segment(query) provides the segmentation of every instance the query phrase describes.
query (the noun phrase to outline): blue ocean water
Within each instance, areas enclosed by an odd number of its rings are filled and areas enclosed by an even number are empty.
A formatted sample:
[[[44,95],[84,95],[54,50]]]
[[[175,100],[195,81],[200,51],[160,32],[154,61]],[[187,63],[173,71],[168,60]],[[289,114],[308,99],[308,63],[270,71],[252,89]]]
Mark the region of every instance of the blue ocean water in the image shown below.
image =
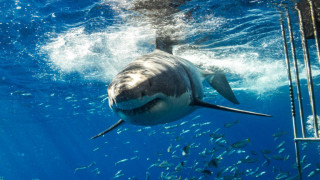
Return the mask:
[[[295,179],[296,173],[292,122],[287,78],[279,20],[279,12],[271,2],[238,0],[222,1],[207,0],[189,1],[179,7],[179,12],[174,15],[175,25],[180,30],[173,33],[181,43],[173,47],[173,53],[205,68],[216,66],[225,69],[227,77],[241,105],[234,105],[227,101],[206,84],[205,100],[211,103],[270,114],[273,118],[266,118],[205,109],[200,109],[180,120],[169,124],[147,127],[143,127],[126,124],[101,138],[90,140],[90,138],[116,122],[119,118],[109,109],[107,97],[107,88],[113,76],[132,60],[155,49],[155,27],[140,14],[131,10],[133,1],[120,0],[90,1],[40,1],[0,1],[0,98],[0,179],[156,179],[202,179],[228,178],[253,179]],[[317,179],[320,147],[316,144],[304,144],[300,145],[304,178]],[[301,73],[306,120],[311,120],[311,112],[306,83],[301,47],[297,45],[298,60]],[[319,102],[319,65],[317,64],[314,40],[309,40],[313,71],[316,102]],[[237,149],[231,145],[243,139],[249,139],[249,144]],[[294,32],[299,43],[299,34],[296,14],[292,14],[294,23]],[[212,158],[219,160],[217,167],[206,167]],[[182,155],[184,147],[191,148],[187,155]],[[313,135],[311,129],[307,135]],[[178,168],[182,161],[184,166]],[[216,135],[222,138],[211,138]],[[227,124],[234,123],[230,128]]]

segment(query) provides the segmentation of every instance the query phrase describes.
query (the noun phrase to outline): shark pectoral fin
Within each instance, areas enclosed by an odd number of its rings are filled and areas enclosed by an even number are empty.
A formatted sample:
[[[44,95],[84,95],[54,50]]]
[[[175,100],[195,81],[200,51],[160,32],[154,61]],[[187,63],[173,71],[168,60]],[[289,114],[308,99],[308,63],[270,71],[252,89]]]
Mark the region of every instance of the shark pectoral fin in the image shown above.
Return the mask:
[[[230,101],[235,104],[239,104],[239,103],[234,94],[223,72],[219,71],[217,72],[215,72],[214,75],[211,76],[207,79],[210,85],[219,92],[222,96]]]
[[[270,115],[259,113],[248,111],[246,111],[238,109],[222,106],[211,104],[198,99],[195,99],[194,103],[193,101],[193,105],[198,106],[210,108],[215,109],[221,110],[234,112],[239,113],[254,115],[258,116],[271,117]]]
[[[91,137],[91,139],[94,139],[103,135],[111,131],[120,125],[125,121],[121,119],[116,123],[114,124],[104,131],[95,136]]]

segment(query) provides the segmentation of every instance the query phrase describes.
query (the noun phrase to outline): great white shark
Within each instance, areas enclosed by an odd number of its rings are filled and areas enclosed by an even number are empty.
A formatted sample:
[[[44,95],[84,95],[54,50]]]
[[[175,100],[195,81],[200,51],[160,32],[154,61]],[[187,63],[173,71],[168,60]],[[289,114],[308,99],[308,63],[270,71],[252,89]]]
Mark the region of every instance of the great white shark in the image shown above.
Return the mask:
[[[121,119],[106,130],[91,138],[93,139],[105,134],[116,128],[125,122],[136,125],[149,126],[167,123],[175,121],[191,113],[199,108],[207,108],[268,117],[269,115],[221,106],[208,103],[203,101],[203,82],[207,81],[215,90],[225,98],[235,104],[239,104],[222,70],[214,67],[213,70],[202,70],[189,61],[180,57],[173,55],[172,48],[175,45],[180,44],[176,32],[180,31],[179,21],[174,18],[174,14],[180,12],[178,7],[191,0],[142,0],[135,0],[128,10],[137,12],[143,14],[140,21],[147,21],[152,24],[156,31],[156,39],[155,43],[156,47],[154,51],[138,58],[130,63],[120,72],[116,75],[108,87],[109,106]],[[192,9],[185,13],[187,20],[192,13]]]
[[[222,70],[215,68],[211,71],[207,70],[202,70],[186,59],[171,54],[172,49],[163,46],[164,43],[157,43],[156,48],[153,52],[140,57],[130,63],[120,72],[116,75],[108,87],[108,98],[110,107],[121,119],[106,130],[91,138],[92,140],[109,132],[125,122],[136,125],[149,126],[167,123],[175,121],[191,113],[199,108],[208,108],[260,116],[270,117],[269,115],[222,106],[209,103],[202,100],[204,96],[203,89],[203,82],[206,81],[220,94],[225,98],[235,104],[239,104]]]

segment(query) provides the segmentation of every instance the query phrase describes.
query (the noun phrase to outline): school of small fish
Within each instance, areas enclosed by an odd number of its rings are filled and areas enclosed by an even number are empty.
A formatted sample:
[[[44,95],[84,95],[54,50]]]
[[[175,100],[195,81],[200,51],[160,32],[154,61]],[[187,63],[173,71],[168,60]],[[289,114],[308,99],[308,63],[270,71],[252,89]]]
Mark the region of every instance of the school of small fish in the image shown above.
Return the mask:
[[[296,164],[294,158],[289,155],[287,151],[291,142],[287,144],[283,137],[287,135],[286,131],[279,130],[273,133],[271,138],[274,139],[275,145],[267,149],[260,149],[254,146],[249,137],[229,138],[225,130],[234,129],[242,121],[237,119],[226,123],[220,128],[212,129],[212,122],[203,122],[202,115],[196,115],[189,120],[178,123],[165,124],[159,129],[148,127],[140,127],[134,130],[134,133],[145,133],[151,137],[159,133],[165,136],[169,136],[168,141],[168,145],[165,149],[155,153],[157,159],[147,158],[139,154],[139,150],[134,150],[133,155],[120,158],[112,164],[120,169],[111,175],[113,179],[138,179],[135,177],[127,177],[124,166],[129,163],[146,160],[146,163],[150,163],[145,173],[145,179],[179,180],[213,179],[236,179],[259,178],[264,179],[270,177],[277,180],[286,179],[297,179],[298,175],[288,171],[284,171],[277,164],[281,163],[296,169]],[[66,102],[74,110],[71,115],[76,116],[81,115],[82,104],[86,102],[89,107],[86,112],[93,115],[100,115],[104,113],[101,110],[107,99],[107,95],[102,95],[98,97],[102,103],[100,104],[91,100],[91,98],[86,98],[78,99],[75,94],[71,94],[63,98]],[[314,164],[308,163],[308,155],[302,155],[300,160],[301,164],[301,169],[305,177],[312,178],[320,178],[320,164]],[[102,174],[102,170],[95,161],[93,161],[78,167],[74,167],[74,173],[79,173],[79,171],[86,171],[98,175]],[[33,98],[33,92],[16,91],[11,93],[11,96],[18,96],[22,98]],[[41,102],[36,105],[44,111],[54,106],[45,102]],[[129,131],[128,127],[124,126],[114,132],[118,135]],[[308,143],[304,142],[300,144],[302,152],[308,149]],[[97,147],[92,149],[93,152],[101,153],[103,147]],[[197,143],[197,139],[207,140],[207,145]],[[61,95],[57,93],[51,93],[48,98],[54,98]],[[125,140],[123,145],[130,145],[131,141]],[[44,115],[45,118],[51,118],[50,113]],[[153,169],[159,169],[160,173],[154,173]],[[108,153],[103,156],[108,159]],[[63,110],[62,106],[56,110]],[[189,140],[189,144],[184,142]]]
[[[159,130],[149,127],[138,128],[135,132],[139,133],[144,132],[151,137],[159,133],[170,136],[168,139],[168,146],[158,152],[155,152],[157,159],[147,158],[145,163],[150,163],[146,171],[146,180],[152,179],[173,180],[221,179],[248,179],[257,178],[264,179],[272,177],[277,180],[284,179],[295,179],[299,176],[288,171],[283,171],[281,166],[277,165],[282,163],[285,166],[291,166],[296,169],[294,161],[287,152],[286,147],[286,142],[282,137],[288,134],[284,131],[279,130],[271,135],[275,143],[270,149],[260,149],[254,146],[249,138],[239,136],[237,140],[229,139],[223,128],[228,129],[236,128],[237,124],[242,121],[236,120],[231,122],[227,122],[222,128],[211,129],[206,127],[212,127],[211,122],[200,122],[201,116],[197,115],[190,121],[184,121],[177,124],[165,124]],[[313,167],[311,163],[306,163],[307,156],[305,155],[301,158],[302,171],[307,173],[307,177],[313,177],[320,173],[320,166]],[[146,159],[143,155],[139,157],[137,149],[136,156],[120,159],[113,164],[120,168],[121,164],[131,163],[136,159]],[[124,167],[113,174],[113,179],[125,178],[125,166],[121,166]],[[201,141],[207,139],[207,146],[196,142],[200,137]],[[118,134],[126,131],[129,129],[120,127],[117,131]],[[186,144],[186,135],[193,137]],[[302,143],[302,151],[307,147],[307,143]],[[153,173],[156,168],[160,174]],[[127,179],[138,179],[135,177],[127,177]],[[130,142],[124,142],[124,144],[130,144]]]

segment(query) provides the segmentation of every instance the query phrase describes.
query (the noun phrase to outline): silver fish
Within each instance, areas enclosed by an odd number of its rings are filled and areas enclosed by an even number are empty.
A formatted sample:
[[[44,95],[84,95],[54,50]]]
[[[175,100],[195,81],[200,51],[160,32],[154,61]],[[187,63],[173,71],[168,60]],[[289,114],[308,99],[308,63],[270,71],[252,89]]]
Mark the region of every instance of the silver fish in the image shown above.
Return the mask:
[[[242,148],[248,145],[250,141],[250,140],[248,137],[247,139],[241,140],[236,142],[232,144],[232,147],[237,148]]]
[[[229,128],[233,126],[239,122],[239,120],[236,120],[236,121],[229,123],[224,124],[225,129],[226,128]]]
[[[120,163],[122,163],[128,161],[130,159],[124,159],[120,160],[114,164],[116,165]]]

